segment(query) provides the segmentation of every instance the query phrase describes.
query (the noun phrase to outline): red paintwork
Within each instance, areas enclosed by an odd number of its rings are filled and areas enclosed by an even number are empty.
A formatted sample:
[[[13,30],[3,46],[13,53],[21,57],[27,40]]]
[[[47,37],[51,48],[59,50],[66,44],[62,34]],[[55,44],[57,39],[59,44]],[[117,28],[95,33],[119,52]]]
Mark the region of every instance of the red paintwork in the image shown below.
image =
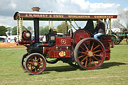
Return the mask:
[[[68,20],[72,19],[80,21],[82,20],[83,21],[86,19],[110,19],[117,18],[117,14],[105,14],[107,15],[103,14],[99,14],[101,13],[96,14],[92,13],[94,14],[85,13],[87,14],[81,13],[78,14],[74,13],[76,14],[70,13],[64,13],[66,14],[58,13],[50,13],[46,12],[48,13],[41,12],[35,13],[37,12],[30,12],[32,13],[28,12],[16,12],[14,15],[14,20],[19,19],[17,18],[21,17],[25,20],[32,20],[34,18],[39,18],[43,20],[49,20],[49,19],[58,21],[59,20],[65,20],[70,19]]]
[[[60,55],[59,57],[59,52],[63,51],[61,50],[49,50],[48,53],[49,58],[62,58]],[[70,57],[70,55],[71,51],[69,50],[62,50],[66,53],[65,57],[64,55],[63,58],[66,57]]]
[[[106,57],[105,60],[109,60],[110,58],[110,48],[111,40],[111,36],[102,36],[101,38],[101,42],[102,42],[105,48],[106,53]]]
[[[56,37],[56,46],[71,46],[71,38],[69,37]]]
[[[26,29],[22,32],[22,39],[25,40],[31,40],[31,32]],[[30,35],[28,38],[26,35],[26,33],[29,33]]]
[[[77,43],[81,40],[85,38],[87,38],[91,37],[89,33],[83,29],[80,29],[76,31],[73,37],[75,43]]]
[[[60,58],[62,56],[59,56],[59,52],[62,52],[60,51],[53,51],[53,55],[55,56],[52,57],[56,58]],[[70,50],[65,50],[64,53],[65,51],[66,55],[62,57],[70,57]]]
[[[23,40],[23,39],[20,41],[17,42],[22,45],[26,44],[30,44],[34,43],[34,40]]]
[[[63,51],[67,54],[66,55],[62,57],[70,57],[71,50],[69,48],[71,45],[71,38],[69,37],[56,37],[56,45],[52,47],[45,47],[45,49],[44,50],[48,52],[44,52],[48,54],[47,55],[51,58],[61,58],[61,56],[59,56],[59,52]],[[67,50],[67,48],[68,48],[68,49]]]

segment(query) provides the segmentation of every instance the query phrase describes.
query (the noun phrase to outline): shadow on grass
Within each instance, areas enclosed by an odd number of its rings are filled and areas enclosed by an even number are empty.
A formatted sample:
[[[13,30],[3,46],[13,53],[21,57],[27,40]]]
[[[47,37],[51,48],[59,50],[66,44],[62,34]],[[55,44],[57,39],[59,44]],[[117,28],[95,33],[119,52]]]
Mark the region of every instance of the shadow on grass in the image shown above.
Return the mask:
[[[105,69],[110,67],[123,65],[128,65],[126,63],[118,62],[106,62],[108,63],[103,63],[103,65],[98,69]]]
[[[73,71],[78,70],[76,69],[82,70],[84,70],[79,67],[76,67],[76,68],[69,65],[65,65],[67,66],[61,66],[51,67],[47,67],[43,73],[40,74],[48,74],[52,71],[60,72]],[[128,65],[127,63],[115,62],[106,62],[108,63],[103,63],[103,65],[96,70],[105,69],[106,69],[110,67],[124,65]],[[39,73],[38,75],[40,75]],[[26,73],[26,72],[25,71],[25,73]],[[31,74],[30,73],[30,75],[31,75]]]
[[[61,66],[51,67],[47,67],[45,71],[54,71],[61,72],[70,71],[74,71],[78,69],[83,70],[84,69],[79,68],[81,67],[77,68],[79,67],[76,68],[69,65],[70,66],[66,65],[68,66]],[[126,63],[116,62],[106,62],[108,63],[103,63],[103,65],[97,69],[105,69],[110,67],[124,65],[128,65]]]
[[[74,67],[73,67],[69,65],[65,66],[61,66],[51,67],[47,67],[45,71],[55,71],[59,72],[72,71],[79,69]]]

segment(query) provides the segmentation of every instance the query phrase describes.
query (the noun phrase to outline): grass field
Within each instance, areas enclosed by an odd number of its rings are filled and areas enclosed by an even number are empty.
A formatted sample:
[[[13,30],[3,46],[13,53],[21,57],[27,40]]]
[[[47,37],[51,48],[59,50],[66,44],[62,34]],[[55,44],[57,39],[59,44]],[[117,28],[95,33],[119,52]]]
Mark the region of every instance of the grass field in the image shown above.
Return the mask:
[[[20,47],[0,48],[0,85],[128,85],[128,45],[124,44],[126,43],[121,43],[120,45],[116,45],[114,49],[113,47],[111,50],[111,58],[109,61],[105,61],[103,65],[99,68],[95,70],[86,70],[76,69],[72,67],[65,63],[62,63],[61,61],[55,64],[47,64],[46,70],[41,74],[39,75],[30,75],[27,72],[23,71],[20,65],[21,56],[26,53],[25,47]]]

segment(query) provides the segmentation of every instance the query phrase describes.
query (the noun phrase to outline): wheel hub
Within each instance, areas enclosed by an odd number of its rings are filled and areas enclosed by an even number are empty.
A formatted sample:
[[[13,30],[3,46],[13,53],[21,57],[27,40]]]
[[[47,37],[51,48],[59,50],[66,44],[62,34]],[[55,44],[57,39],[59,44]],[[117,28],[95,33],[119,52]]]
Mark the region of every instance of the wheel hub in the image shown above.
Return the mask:
[[[34,62],[34,66],[37,66],[39,64],[36,62]]]
[[[93,56],[93,52],[91,51],[89,51],[88,54],[89,57]]]

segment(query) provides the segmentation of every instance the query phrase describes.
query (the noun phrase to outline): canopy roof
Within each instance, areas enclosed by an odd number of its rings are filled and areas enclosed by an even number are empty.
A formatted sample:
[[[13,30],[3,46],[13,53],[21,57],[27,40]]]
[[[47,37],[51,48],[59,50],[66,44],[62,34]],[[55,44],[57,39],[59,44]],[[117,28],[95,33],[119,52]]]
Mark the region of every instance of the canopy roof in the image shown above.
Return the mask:
[[[23,20],[33,20],[33,18],[39,18],[41,20],[48,21],[46,20],[61,21],[73,19],[76,21],[84,21],[88,19],[112,19],[117,18],[117,14],[105,13],[56,13],[42,12],[23,12],[19,11],[15,13],[14,16],[14,20],[17,20],[19,18],[23,18]]]

